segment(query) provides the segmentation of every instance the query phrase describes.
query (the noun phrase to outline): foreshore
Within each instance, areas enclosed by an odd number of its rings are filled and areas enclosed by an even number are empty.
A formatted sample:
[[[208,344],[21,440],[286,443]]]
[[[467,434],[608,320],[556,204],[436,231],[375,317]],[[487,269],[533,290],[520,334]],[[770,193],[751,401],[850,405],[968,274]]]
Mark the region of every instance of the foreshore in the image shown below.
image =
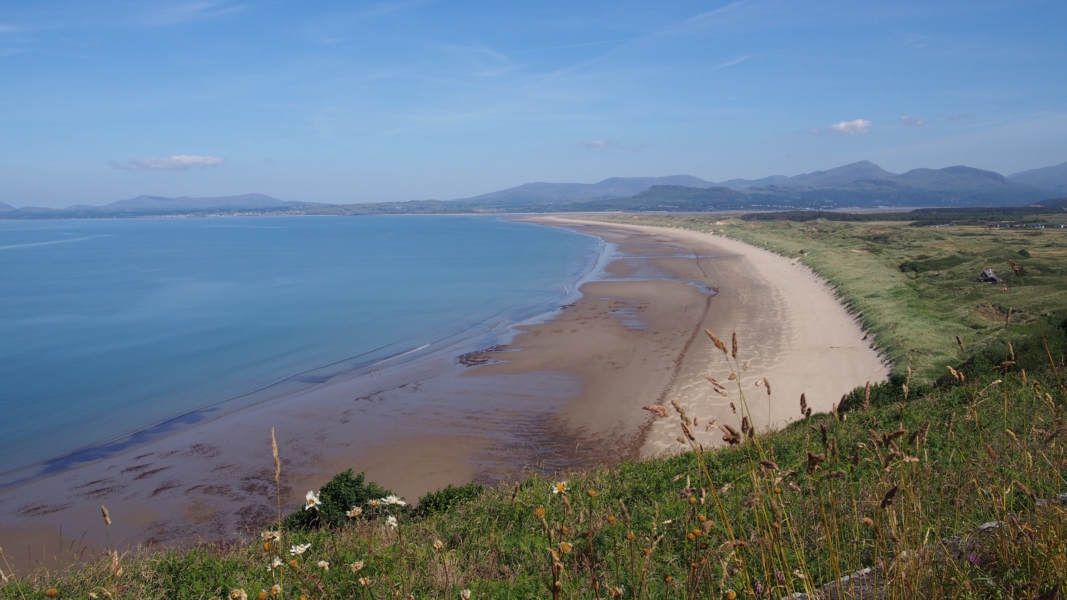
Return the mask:
[[[725,238],[681,230],[608,224],[544,217],[529,220],[595,235],[614,245],[615,252],[601,274],[581,287],[582,298],[543,322],[520,327],[511,344],[478,352],[448,353],[286,395],[95,462],[0,492],[0,547],[24,569],[79,545],[126,548],[139,544],[172,545],[241,538],[276,517],[270,433],[274,427],[282,456],[283,502],[290,511],[308,489],[316,489],[337,472],[350,467],[413,501],[425,492],[473,480],[492,483],[521,477],[525,469],[552,471],[593,466],[676,450],[676,422],[656,419],[641,407],[676,399],[704,421],[734,422],[730,408],[712,390],[704,375],[725,379],[725,362],[701,332],[706,327],[725,337],[735,330],[741,339],[740,358],[752,366],[741,378],[759,427],[778,426],[799,416],[798,399],[802,391],[815,411],[827,410],[851,388],[884,378],[889,372],[856,323],[819,278],[786,258]],[[721,444],[721,434],[699,428],[704,445]],[[114,524],[107,530],[100,515],[100,504],[108,505]],[[762,376],[772,382],[772,396],[751,383]]]

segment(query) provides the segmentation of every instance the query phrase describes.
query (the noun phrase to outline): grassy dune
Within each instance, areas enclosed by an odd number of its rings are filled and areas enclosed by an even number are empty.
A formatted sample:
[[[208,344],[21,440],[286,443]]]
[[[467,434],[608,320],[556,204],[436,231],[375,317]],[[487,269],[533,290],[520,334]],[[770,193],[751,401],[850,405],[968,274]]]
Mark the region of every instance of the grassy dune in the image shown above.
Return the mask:
[[[703,416],[665,407],[683,439],[695,428],[714,428],[733,441],[717,451],[693,447],[689,453],[552,478],[537,476],[498,489],[450,491],[412,506],[366,503],[368,487],[341,476],[342,485],[323,490],[321,513],[306,511],[278,531],[280,539],[157,554],[134,551],[95,558],[61,573],[38,572],[0,586],[0,598],[147,598],[505,598],[779,598],[800,592],[816,598],[822,585],[871,567],[838,588],[843,597],[861,597],[864,590],[899,598],[1052,598],[1067,578],[1067,506],[1058,499],[1067,492],[1067,373],[1063,367],[1067,336],[1065,280],[1056,261],[1067,238],[1011,232],[915,230],[900,224],[734,224],[641,217],[644,222],[712,228],[802,258],[831,280],[877,335],[900,369],[912,365],[917,377],[858,391],[836,413],[811,415],[778,432],[756,432],[747,427],[747,402],[763,402],[767,387],[739,389],[729,377],[746,361],[746,339],[734,353],[727,332],[717,332],[726,343],[705,336],[700,343],[722,345],[711,370],[738,410],[732,422],[709,424]],[[1030,249],[1023,274],[1008,279],[1009,291],[968,281],[989,261],[1007,259],[1020,248]],[[966,262],[936,270],[901,271],[899,264],[960,255]],[[334,526],[316,529],[314,514],[337,519]],[[1016,308],[1008,328],[998,306]],[[358,501],[360,515],[343,516],[350,506]]]
[[[1034,324],[1050,312],[1067,306],[1067,229],[990,229],[979,226],[934,228],[909,226],[908,222],[747,222],[737,218],[658,215],[610,215],[594,219],[598,221],[653,225],[712,231],[797,259],[825,277],[839,293],[843,302],[855,311],[899,372],[911,367],[919,379],[932,380],[946,374],[946,365],[958,363],[966,353],[954,338],[959,335],[965,348],[987,345],[1002,335],[1009,310],[1013,311],[1010,323],[1018,328]],[[985,268],[992,268],[1006,283],[977,285],[975,279]],[[1014,273],[1010,261],[1014,261],[1021,274]]]

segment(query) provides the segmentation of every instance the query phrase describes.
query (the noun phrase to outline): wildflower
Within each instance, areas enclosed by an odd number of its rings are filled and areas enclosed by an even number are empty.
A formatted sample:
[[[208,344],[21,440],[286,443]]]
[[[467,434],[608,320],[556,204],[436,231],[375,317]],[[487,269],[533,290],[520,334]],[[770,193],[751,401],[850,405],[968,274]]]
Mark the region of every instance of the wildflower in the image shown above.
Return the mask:
[[[229,596],[230,600],[247,600],[247,593],[242,589],[235,589],[230,592]]]
[[[553,494],[566,494],[569,488],[566,481],[562,481],[554,484],[553,489]]]
[[[369,578],[365,577],[360,577],[358,581],[361,586],[366,587],[370,585],[371,584],[371,580]]]
[[[353,573],[358,572],[363,569],[364,565],[363,561],[356,561],[350,565],[350,568]]]
[[[464,589],[460,591],[460,596],[462,600],[469,600],[471,596],[471,590],[469,589]]]
[[[621,586],[609,586],[608,591],[609,596],[613,598],[618,598],[622,596],[624,592],[624,586],[620,585]]]
[[[280,532],[276,531],[265,531],[261,533],[261,539],[265,541],[280,541],[281,537]]]
[[[611,515],[610,514],[607,518],[607,521],[612,524],[616,523],[617,520],[615,516]]]
[[[306,502],[304,510],[314,509],[319,510],[318,508],[321,503],[319,495],[313,491],[309,491],[306,495]]]
[[[591,489],[587,491],[588,496],[592,498],[593,496],[594,498],[597,494],[596,490]]]
[[[344,514],[349,518],[359,518],[362,514],[362,508],[358,507],[351,507],[353,508]]]
[[[270,588],[270,593],[272,596],[276,596],[280,595],[281,591],[281,589],[280,585],[276,584]]]
[[[560,551],[565,554],[571,552],[573,545],[567,542],[561,542],[559,545]]]
[[[407,503],[395,495],[390,495],[382,499],[382,502],[391,505],[401,506],[405,506]]]
[[[268,570],[274,570],[281,567],[285,564],[280,557],[275,556],[272,561],[271,565],[268,568]]]
[[[261,591],[257,594],[256,599],[259,600],[268,600],[269,598],[269,593],[266,589],[261,589]]]
[[[439,551],[443,549],[444,545],[442,541],[438,539],[433,542],[433,547],[434,549]]]
[[[753,590],[757,596],[761,596],[764,592],[764,588],[761,583],[757,581],[758,582],[754,582]]]
[[[45,593],[46,597],[52,598],[58,596],[59,592],[56,588],[49,588]]]
[[[367,501],[368,506],[375,508],[379,506],[380,506],[381,502],[380,500],[373,499]]]
[[[330,566],[328,562],[324,560],[320,560],[317,564],[317,566],[325,571],[328,571]]]
[[[394,529],[399,525],[395,516],[389,515],[386,520],[386,526]]]
[[[737,596],[736,592],[735,591],[731,589],[726,592],[725,596],[727,600],[736,600]]]
[[[296,556],[301,555],[307,551],[311,546],[310,542],[305,544],[297,544],[292,546],[289,551],[291,555]]]
[[[534,516],[539,519],[543,519],[545,517],[546,513],[545,509],[542,507],[537,507],[533,512]]]

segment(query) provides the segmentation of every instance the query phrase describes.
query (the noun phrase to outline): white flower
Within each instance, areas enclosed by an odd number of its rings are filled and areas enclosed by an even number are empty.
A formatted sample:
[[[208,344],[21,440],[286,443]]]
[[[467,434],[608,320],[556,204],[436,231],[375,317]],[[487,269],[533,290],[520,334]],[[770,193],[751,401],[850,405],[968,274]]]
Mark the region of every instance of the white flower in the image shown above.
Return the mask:
[[[305,552],[312,546],[309,542],[305,544],[297,544],[292,546],[289,551],[291,555],[298,556],[296,555],[301,555]]]
[[[460,591],[460,596],[462,600],[469,600],[471,596],[471,590],[469,589],[464,589]]]
[[[271,587],[269,591],[272,596],[278,596],[281,592],[281,588],[279,584],[276,584]]]
[[[360,577],[359,580],[359,584],[364,587],[370,586],[371,582],[372,581],[368,578],[364,577]]]
[[[562,481],[554,484],[553,489],[553,494],[566,494],[569,489],[566,481]]]
[[[442,541],[438,539],[433,542],[433,545],[432,545],[434,549],[439,551],[443,549],[444,545]]]
[[[246,592],[242,589],[233,589],[228,597],[232,600],[247,600],[247,596]]]
[[[313,491],[309,491],[306,495],[306,502],[304,510],[313,509],[317,510],[321,502],[319,495]]]
[[[363,511],[361,507],[351,507],[353,508],[345,513],[348,518],[357,518],[361,516]]]
[[[324,560],[320,560],[317,564],[318,567],[324,570],[329,570],[329,562],[328,562]]]
[[[350,567],[353,573],[358,572],[363,569],[364,565],[363,561],[356,561],[350,565]]]
[[[399,525],[395,516],[391,515],[387,517],[385,524],[389,527],[394,529]]]
[[[265,531],[260,534],[263,541],[280,541],[281,537],[280,532],[276,531]]]
[[[367,502],[368,505],[372,507],[377,507],[381,504],[381,500],[372,499]]]
[[[407,503],[395,495],[390,495],[382,499],[382,502],[390,505],[405,506]]]
[[[269,570],[273,570],[281,567],[285,564],[280,557],[275,556],[271,564],[268,568]]]

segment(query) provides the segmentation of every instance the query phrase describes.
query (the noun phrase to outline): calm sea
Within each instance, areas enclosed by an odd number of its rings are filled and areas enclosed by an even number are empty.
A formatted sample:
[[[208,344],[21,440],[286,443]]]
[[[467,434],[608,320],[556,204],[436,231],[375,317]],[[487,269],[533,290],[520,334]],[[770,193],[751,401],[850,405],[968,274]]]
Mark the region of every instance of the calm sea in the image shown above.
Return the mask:
[[[600,240],[573,232],[487,217],[351,217],[347,218],[261,217],[257,218],[0,221],[0,475],[47,462],[95,448],[208,406],[231,407],[272,392],[241,396],[272,384],[306,384],[342,370],[369,369],[378,362],[422,348],[421,353],[458,339],[482,340],[490,329],[555,308],[594,265]]]

